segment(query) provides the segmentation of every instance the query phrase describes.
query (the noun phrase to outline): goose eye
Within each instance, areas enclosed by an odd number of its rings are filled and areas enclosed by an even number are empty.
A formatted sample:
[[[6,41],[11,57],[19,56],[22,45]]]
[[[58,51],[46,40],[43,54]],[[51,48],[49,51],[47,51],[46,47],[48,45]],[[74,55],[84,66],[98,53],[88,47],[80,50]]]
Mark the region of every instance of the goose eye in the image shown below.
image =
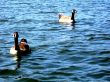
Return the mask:
[[[16,34],[13,34],[13,37],[16,37]]]
[[[18,33],[16,31],[13,35],[13,37],[19,37]]]

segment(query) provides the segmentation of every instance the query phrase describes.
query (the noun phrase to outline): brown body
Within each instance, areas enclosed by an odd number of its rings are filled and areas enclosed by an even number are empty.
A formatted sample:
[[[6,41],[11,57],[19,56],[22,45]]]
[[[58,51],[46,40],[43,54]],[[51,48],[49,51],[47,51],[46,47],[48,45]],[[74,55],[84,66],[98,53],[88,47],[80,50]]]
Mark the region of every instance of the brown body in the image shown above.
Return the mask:
[[[28,44],[25,42],[20,42],[19,46],[20,50],[20,53],[25,54],[32,52],[31,51]]]
[[[74,21],[72,19],[71,21],[71,16],[65,16],[61,14],[59,16],[59,22],[65,22],[70,23]]]

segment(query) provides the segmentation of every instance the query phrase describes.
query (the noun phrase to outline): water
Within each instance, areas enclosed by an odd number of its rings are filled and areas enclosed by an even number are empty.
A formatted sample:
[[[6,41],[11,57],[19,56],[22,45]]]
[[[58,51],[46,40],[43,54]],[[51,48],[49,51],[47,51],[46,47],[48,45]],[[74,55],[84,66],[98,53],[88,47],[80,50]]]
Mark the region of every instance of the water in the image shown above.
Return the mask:
[[[0,65],[0,82],[109,82],[110,80],[110,45],[109,47],[110,41],[110,29],[109,31],[110,23],[110,4],[109,0],[27,0],[1,0],[0,5],[0,60],[1,64]],[[19,40],[23,37],[27,38],[29,44],[32,50],[32,53],[26,56],[22,57],[22,60],[18,64],[12,57],[9,52],[10,49],[13,44],[13,39],[12,35],[14,31],[18,31],[20,36]],[[76,21],[75,25],[67,24],[62,24],[58,22],[58,13],[64,13],[67,15],[71,15],[71,11],[72,9],[76,9],[77,10]]]

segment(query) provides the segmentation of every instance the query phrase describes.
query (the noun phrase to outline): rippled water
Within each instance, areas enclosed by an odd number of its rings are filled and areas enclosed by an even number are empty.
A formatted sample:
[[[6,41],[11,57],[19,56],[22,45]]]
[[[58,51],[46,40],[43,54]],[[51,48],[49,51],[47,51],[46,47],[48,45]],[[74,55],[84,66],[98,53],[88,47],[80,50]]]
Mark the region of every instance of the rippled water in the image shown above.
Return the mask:
[[[0,63],[1,61],[0,68],[0,82],[54,82],[109,82],[110,80],[110,25],[110,4],[109,0],[1,0],[0,5]],[[29,44],[32,50],[32,53],[27,56],[22,57],[22,59],[20,62],[20,66],[17,70],[18,64],[9,53],[9,50],[13,44],[13,39],[12,35],[14,31],[18,31],[20,36],[19,39],[23,37],[27,38]],[[72,9],[76,9],[77,10],[76,21],[75,25],[66,24],[62,24],[58,22],[58,13],[64,13],[67,15],[71,15],[71,11]]]

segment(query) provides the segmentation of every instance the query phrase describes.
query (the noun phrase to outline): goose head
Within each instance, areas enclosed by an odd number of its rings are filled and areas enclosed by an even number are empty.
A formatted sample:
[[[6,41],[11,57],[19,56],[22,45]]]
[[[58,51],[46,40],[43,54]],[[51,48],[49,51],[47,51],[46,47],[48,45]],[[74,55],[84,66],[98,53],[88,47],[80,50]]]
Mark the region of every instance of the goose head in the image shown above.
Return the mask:
[[[74,13],[78,12],[74,9],[72,11],[72,13],[76,14]]]
[[[18,38],[19,37],[18,32],[14,32],[13,35],[14,38]]]

